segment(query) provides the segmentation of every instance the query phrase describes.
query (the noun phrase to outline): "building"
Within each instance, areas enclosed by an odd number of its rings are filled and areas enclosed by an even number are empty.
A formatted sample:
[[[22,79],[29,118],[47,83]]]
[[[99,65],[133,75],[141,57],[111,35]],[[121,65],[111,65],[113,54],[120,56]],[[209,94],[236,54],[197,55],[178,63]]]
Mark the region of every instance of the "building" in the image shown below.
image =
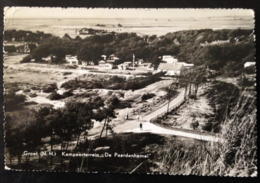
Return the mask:
[[[256,64],[256,62],[251,61],[249,62],[244,63],[244,68],[252,66],[255,66]]]
[[[120,59],[113,54],[112,54],[110,55],[105,59],[103,60],[106,60],[107,63],[114,63],[118,60]],[[104,56],[103,54],[102,56]]]
[[[192,64],[184,62],[178,62],[178,63],[183,65],[185,68],[189,68],[194,67],[194,64]]]
[[[71,65],[78,65],[79,63],[79,61],[76,56],[68,55],[65,56],[65,61]]]
[[[104,60],[98,62],[99,67],[108,68],[109,69],[113,69],[114,65],[115,64],[110,63],[106,63],[106,61],[102,61]]]
[[[178,61],[179,60],[175,57],[171,55],[163,55],[162,57],[162,61],[168,63],[176,64]]]
[[[81,61],[82,65],[86,66],[87,65],[95,65],[93,61]]]
[[[181,74],[181,73],[184,69],[184,68],[183,64],[178,64],[180,63],[175,64],[169,63],[160,63],[157,70],[160,72],[160,71],[165,72],[166,72],[166,75],[173,76],[177,76]]]

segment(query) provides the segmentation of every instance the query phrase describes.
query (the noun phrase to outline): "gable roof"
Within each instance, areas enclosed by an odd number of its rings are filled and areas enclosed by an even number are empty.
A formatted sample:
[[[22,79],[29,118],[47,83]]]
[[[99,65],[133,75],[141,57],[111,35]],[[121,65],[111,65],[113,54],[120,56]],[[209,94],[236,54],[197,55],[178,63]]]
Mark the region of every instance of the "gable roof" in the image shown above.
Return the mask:
[[[158,67],[158,69],[168,71],[172,71],[170,70],[175,71],[180,71],[185,68],[184,67],[182,64],[178,64],[177,62],[177,64],[167,63],[160,63]]]

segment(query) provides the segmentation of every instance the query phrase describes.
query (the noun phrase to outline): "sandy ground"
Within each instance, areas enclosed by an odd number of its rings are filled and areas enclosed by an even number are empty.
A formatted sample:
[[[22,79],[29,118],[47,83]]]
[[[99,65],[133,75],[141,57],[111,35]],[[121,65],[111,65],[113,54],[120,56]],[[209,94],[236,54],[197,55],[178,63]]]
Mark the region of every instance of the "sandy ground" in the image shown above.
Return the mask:
[[[167,119],[164,120],[163,123],[164,124],[171,127],[184,129],[188,129],[192,130],[191,123],[195,121],[199,121],[199,125],[197,129],[198,130],[202,131],[202,126],[208,121],[207,116],[213,115],[214,114],[213,109],[210,105],[208,99],[203,95],[206,90],[207,90],[208,86],[206,87],[204,86],[199,88],[196,100],[190,99],[188,103],[186,103],[178,109],[177,114],[173,114],[167,115]]]

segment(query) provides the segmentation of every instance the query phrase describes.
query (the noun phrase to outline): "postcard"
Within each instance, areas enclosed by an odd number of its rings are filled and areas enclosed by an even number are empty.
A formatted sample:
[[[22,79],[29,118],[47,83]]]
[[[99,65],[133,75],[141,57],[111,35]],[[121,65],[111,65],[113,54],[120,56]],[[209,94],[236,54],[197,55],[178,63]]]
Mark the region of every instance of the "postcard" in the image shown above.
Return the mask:
[[[29,7],[4,7],[4,94],[5,170],[18,170],[68,172],[94,172],[158,174],[180,175],[253,177],[257,176],[257,148],[256,91],[255,28],[254,11],[249,9],[151,9],[65,8]]]

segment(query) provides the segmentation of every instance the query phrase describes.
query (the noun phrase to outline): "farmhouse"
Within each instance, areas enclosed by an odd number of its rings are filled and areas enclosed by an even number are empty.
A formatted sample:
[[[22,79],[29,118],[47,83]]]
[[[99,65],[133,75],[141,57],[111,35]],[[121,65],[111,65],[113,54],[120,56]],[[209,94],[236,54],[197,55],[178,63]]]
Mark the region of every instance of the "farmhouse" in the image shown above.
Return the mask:
[[[65,61],[71,65],[78,65],[79,63],[79,62],[76,56],[68,55],[65,56]]]
[[[160,72],[161,71],[166,72],[166,75],[173,76],[177,76],[181,74],[182,70],[184,70],[184,68],[183,64],[178,64],[180,63],[175,64],[167,63],[160,63],[157,70]]]

